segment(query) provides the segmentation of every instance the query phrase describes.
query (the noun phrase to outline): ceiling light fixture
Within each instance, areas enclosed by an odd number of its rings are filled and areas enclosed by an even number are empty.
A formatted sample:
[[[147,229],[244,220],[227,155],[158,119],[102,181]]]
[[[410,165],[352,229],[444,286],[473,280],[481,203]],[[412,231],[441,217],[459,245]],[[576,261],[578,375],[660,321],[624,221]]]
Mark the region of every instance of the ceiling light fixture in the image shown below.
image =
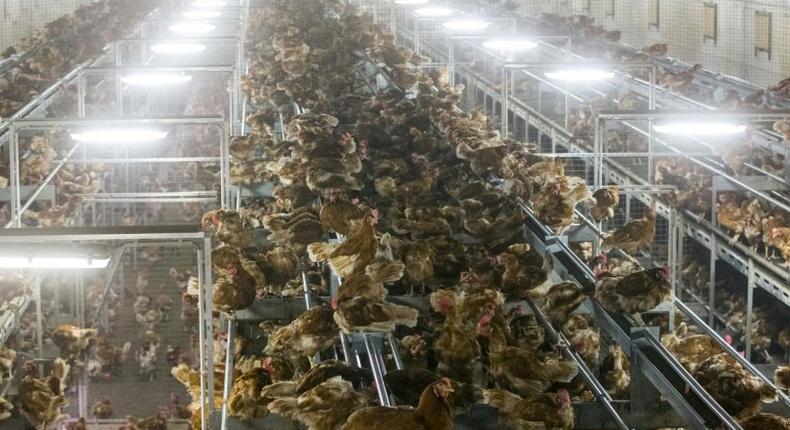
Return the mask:
[[[460,19],[444,22],[442,25],[446,30],[454,32],[464,32],[468,33],[481,31],[489,27],[491,23],[487,21],[475,19]]]
[[[182,84],[186,83],[192,80],[192,76],[178,73],[141,73],[122,77],[121,79],[124,83],[137,86],[168,86]]]
[[[181,34],[202,34],[209,33],[215,30],[216,26],[212,24],[204,23],[190,23],[186,22],[184,23],[179,23],[171,25],[169,28],[171,32]]]
[[[160,54],[189,54],[202,52],[206,50],[206,45],[197,43],[175,42],[169,42],[167,43],[160,43],[151,46],[151,51]]]
[[[489,39],[482,43],[484,47],[491,50],[507,52],[519,51],[531,49],[536,47],[537,43],[527,39],[519,38],[497,38],[493,39]]]
[[[0,257],[0,268],[19,268],[42,269],[102,269],[107,267],[110,259],[106,257],[102,258],[82,257],[40,257],[33,256],[29,257]]]
[[[197,19],[204,19],[217,18],[223,14],[219,11],[203,10],[196,10],[192,11],[187,11],[183,13],[184,18]]]
[[[419,8],[414,11],[418,16],[425,17],[444,17],[449,16],[453,13],[452,9],[437,7],[430,7],[426,8]]]
[[[227,5],[227,1],[223,0],[197,0],[192,3],[194,7],[207,8],[212,8],[223,7]]]
[[[675,122],[668,122],[660,124],[655,124],[653,128],[656,132],[660,133],[678,135],[717,136],[722,136],[742,133],[746,131],[746,125],[719,121],[679,121]]]
[[[565,69],[545,73],[545,76],[550,79],[578,82],[582,82],[601,81],[609,79],[615,76],[613,72],[601,69],[587,69],[575,68],[573,69]]]
[[[89,143],[125,143],[148,142],[164,139],[169,132],[152,129],[126,128],[108,128],[104,129],[87,130],[83,132],[70,134],[73,140]]]

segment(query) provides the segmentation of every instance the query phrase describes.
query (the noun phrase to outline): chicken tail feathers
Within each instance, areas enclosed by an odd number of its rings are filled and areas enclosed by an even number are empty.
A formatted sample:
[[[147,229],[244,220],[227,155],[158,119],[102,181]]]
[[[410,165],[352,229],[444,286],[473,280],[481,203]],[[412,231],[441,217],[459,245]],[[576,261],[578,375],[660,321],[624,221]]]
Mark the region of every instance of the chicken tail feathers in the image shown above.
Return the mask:
[[[382,262],[369,265],[366,269],[366,274],[371,277],[374,283],[388,283],[397,281],[403,277],[405,265],[400,261],[393,261],[389,262]]]
[[[308,245],[307,249],[309,258],[313,262],[319,262],[328,261],[330,254],[334,251],[335,245],[330,243],[317,242]]]
[[[497,409],[506,414],[509,414],[517,411],[518,405],[522,398],[518,395],[502,389],[487,389],[483,391],[483,403],[487,404]]]
[[[268,404],[268,408],[270,412],[279,414],[286,417],[294,419],[298,415],[299,411],[298,407],[297,398],[291,397],[286,397],[274,400]]]
[[[415,327],[417,323],[419,314],[417,310],[413,308],[407,306],[390,304],[390,310],[392,314],[394,323],[400,325],[404,325],[408,327]]]
[[[549,373],[549,377],[551,381],[566,383],[569,383],[578,373],[579,369],[577,363],[573,361],[550,360],[547,364],[547,368]]]

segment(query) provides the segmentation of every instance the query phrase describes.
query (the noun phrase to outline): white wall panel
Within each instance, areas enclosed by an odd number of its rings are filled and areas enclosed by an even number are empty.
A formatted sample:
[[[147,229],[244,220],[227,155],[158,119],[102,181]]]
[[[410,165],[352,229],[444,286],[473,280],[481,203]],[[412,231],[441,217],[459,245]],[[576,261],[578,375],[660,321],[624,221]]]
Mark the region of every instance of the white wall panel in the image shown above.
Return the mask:
[[[660,22],[658,28],[648,26],[648,0],[614,0],[615,8],[614,17],[605,16],[608,0],[590,0],[591,16],[608,30],[622,30],[622,42],[638,47],[645,46],[657,42],[666,42],[669,46],[669,56],[675,57],[691,64],[700,63],[710,70],[717,71],[749,80],[765,86],[771,85],[790,76],[790,0],[706,0],[718,5],[718,40],[714,42],[703,38],[703,7],[705,0],[660,0]],[[555,13],[566,15],[586,13],[587,0],[522,0],[522,10],[528,14]],[[772,54],[770,60],[763,54],[755,56],[755,15],[757,11],[772,13]]]

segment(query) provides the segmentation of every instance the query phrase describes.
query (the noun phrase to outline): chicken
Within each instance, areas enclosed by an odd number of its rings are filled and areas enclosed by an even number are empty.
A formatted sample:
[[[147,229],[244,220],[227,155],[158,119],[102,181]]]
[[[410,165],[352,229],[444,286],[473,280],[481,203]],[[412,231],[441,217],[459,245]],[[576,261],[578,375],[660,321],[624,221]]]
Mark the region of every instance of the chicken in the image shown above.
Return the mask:
[[[55,328],[51,335],[51,338],[54,344],[59,347],[61,354],[67,357],[73,357],[79,354],[87,348],[96,337],[99,332],[95,329],[81,329],[72,325],[62,324]]]
[[[620,399],[625,398],[629,395],[630,379],[630,361],[628,357],[619,345],[610,345],[609,350],[609,355],[606,357],[601,365],[601,383],[613,398]]]
[[[500,389],[483,390],[484,403],[495,407],[500,414],[506,418],[509,428],[520,429],[533,428],[560,429],[569,430],[573,428],[575,417],[569,393],[565,390],[560,390],[555,393],[545,393],[523,398],[511,392]]]
[[[784,140],[790,142],[790,120],[780,120],[774,122],[772,126],[773,131],[777,132],[783,136]]]
[[[746,371],[736,359],[727,353],[721,353],[710,357],[699,364],[694,376],[703,388],[730,414],[738,418],[748,417],[758,412],[762,402],[770,403],[777,399],[777,392],[772,386]]]
[[[656,229],[656,214],[653,208],[649,207],[645,209],[644,217],[631,220],[623,226],[611,233],[607,234],[601,244],[601,249],[607,251],[616,247],[629,254],[634,255],[639,249],[650,246],[655,237]]]
[[[668,72],[659,78],[659,85],[663,86],[672,90],[683,93],[689,86],[693,80],[696,72],[702,69],[702,65],[696,63],[693,67],[687,70],[675,73]]]
[[[332,198],[321,207],[319,214],[320,221],[326,228],[334,231],[344,236],[348,236],[358,230],[362,218],[365,214],[358,206],[346,200],[334,198]]]
[[[23,366],[24,375],[19,386],[19,395],[20,409],[27,419],[33,426],[46,428],[67,416],[62,414],[60,410],[68,404],[68,399],[61,390],[61,383],[57,377],[37,378],[37,367],[31,362],[26,362]]]
[[[334,320],[343,331],[350,334],[358,330],[365,331],[388,332],[393,331],[396,326],[403,325],[410,327],[416,326],[419,314],[417,310],[408,306],[398,305],[381,301],[373,301],[363,297],[357,297],[351,300],[338,303],[334,316]]]
[[[242,420],[249,420],[263,417],[268,413],[267,404],[261,396],[261,390],[267,385],[271,384],[271,378],[265,369],[260,368],[256,368],[235,378],[232,385],[228,405],[228,412],[230,416],[236,417]]]
[[[504,265],[505,270],[502,276],[502,289],[510,299],[514,300],[527,298],[535,296],[537,288],[546,282],[548,278],[548,274],[543,268],[525,264],[521,264],[518,257],[511,253],[502,253],[497,257],[497,261]]]
[[[655,43],[655,44],[642,48],[642,51],[649,55],[658,57],[662,57],[666,55],[668,51],[667,43]]]
[[[356,391],[353,385],[339,377],[334,377],[305,392],[298,397],[285,397],[274,400],[268,405],[269,411],[302,422],[311,430],[332,430],[338,428],[354,411],[363,407],[367,401],[364,395]]]
[[[546,315],[555,326],[562,326],[567,321],[571,314],[586,298],[584,291],[574,283],[570,282],[564,282],[552,286],[545,295],[543,308]]]
[[[781,366],[776,369],[774,376],[774,382],[777,388],[785,392],[786,393],[790,392],[790,366]]]
[[[592,199],[588,205],[591,217],[598,222],[606,221],[614,216],[614,209],[619,205],[619,196],[620,192],[618,186],[610,186],[599,189],[592,194]]]
[[[454,390],[452,382],[445,377],[425,388],[421,396],[417,408],[397,407],[369,407],[354,412],[340,430],[367,430],[375,428],[380,428],[390,430],[451,430],[453,426],[452,416],[449,398]]]
[[[377,243],[373,226],[375,220],[368,216],[363,219],[362,223],[357,231],[340,244],[320,243],[313,243],[308,246],[308,252],[312,262],[327,261],[334,272],[341,278],[346,278],[356,273],[362,272],[374,259]]]
[[[211,234],[215,239],[228,244],[242,248],[251,244],[253,237],[253,228],[248,219],[242,217],[241,214],[235,211],[223,209],[219,209],[210,211],[204,214],[201,220],[201,225],[203,229]]]
[[[661,303],[671,300],[673,296],[671,283],[668,278],[668,268],[654,268],[635,272],[623,277],[614,276],[604,273],[596,282],[595,297],[605,309],[611,312],[619,312],[635,315],[635,319],[640,320],[639,314],[653,309]]]
[[[9,418],[12,416],[12,411],[14,407],[9,401],[2,397],[0,397],[0,422]]]
[[[337,304],[353,299],[355,297],[364,297],[373,301],[383,301],[387,294],[384,284],[398,281],[403,276],[404,266],[400,261],[395,262],[384,262],[371,264],[365,269],[365,273],[351,276],[350,278],[345,279],[338,289],[337,295],[333,299],[333,308],[337,309]]]
[[[103,399],[96,402],[91,406],[91,412],[94,417],[100,419],[104,419],[109,418],[113,415],[113,411],[111,399],[108,397],[103,398]]]
[[[305,356],[311,360],[316,353],[335,344],[338,337],[339,330],[333,319],[333,310],[327,306],[321,305],[305,311],[289,324],[278,329],[273,335],[268,337],[268,341],[264,353],[268,355],[279,354],[285,354],[291,357],[291,362],[297,362],[301,358]]]
[[[256,293],[255,280],[244,271],[230,265],[227,270],[215,269],[215,278],[213,284],[213,304],[216,309],[226,312],[241,310],[250,306],[255,299]]]
[[[423,295],[425,292],[425,283],[433,279],[434,275],[434,249],[428,244],[424,242],[411,243],[406,249],[404,260],[405,264],[404,279],[404,283],[410,287],[411,293],[413,296],[415,286],[419,286]]]
[[[740,424],[743,430],[765,430],[769,429],[776,430],[790,430],[790,419],[773,414],[767,413],[758,413],[740,421]]]
[[[474,334],[465,327],[459,307],[460,305],[452,295],[444,295],[431,296],[432,302],[435,300],[440,310],[445,311],[445,319],[438,331],[434,344],[434,348],[438,365],[438,372],[445,376],[449,376],[460,381],[471,382],[473,375],[473,365],[480,356],[480,346]]]
[[[478,322],[477,329],[478,334],[489,339],[489,362],[490,372],[501,386],[523,396],[529,396],[542,393],[555,382],[568,383],[578,374],[578,364],[572,361],[565,361],[552,357],[541,360],[536,354],[528,350],[506,345],[506,336],[499,325],[490,323],[494,320],[490,311]]]
[[[398,404],[416,407],[425,388],[441,378],[439,374],[424,368],[416,368],[412,369],[398,369],[387,372],[384,378],[387,386],[395,396]]]
[[[661,337],[661,342],[669,352],[671,352],[678,360],[689,372],[693,373],[699,364],[709,357],[724,352],[720,346],[711,337],[704,334],[689,335],[685,335],[686,327],[686,323],[681,323],[676,330],[676,333],[665,335]]]
[[[534,315],[519,315],[510,319],[509,326],[514,346],[532,351],[536,351],[545,342],[545,328],[539,323]]]
[[[770,244],[779,249],[786,265],[790,266],[790,227],[773,227],[770,232]]]
[[[732,245],[737,242],[740,236],[746,229],[749,215],[745,209],[735,197],[731,194],[724,193],[719,196],[719,201],[717,204],[717,220],[719,224],[734,233],[728,244]]]

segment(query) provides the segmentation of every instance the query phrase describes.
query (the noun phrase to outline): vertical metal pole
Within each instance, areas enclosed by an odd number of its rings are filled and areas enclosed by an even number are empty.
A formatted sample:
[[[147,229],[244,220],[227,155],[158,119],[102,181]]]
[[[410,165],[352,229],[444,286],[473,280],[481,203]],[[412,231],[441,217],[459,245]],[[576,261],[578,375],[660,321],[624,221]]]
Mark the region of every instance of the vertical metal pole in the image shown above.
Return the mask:
[[[711,248],[709,264],[709,290],[708,305],[710,310],[708,317],[708,325],[714,328],[715,317],[714,313],[715,309],[715,297],[716,269],[715,271],[717,255],[717,240],[714,234],[711,234]]]
[[[21,171],[19,152],[19,143],[18,132],[15,126],[11,125],[9,128],[10,142],[9,152],[10,176],[10,184],[12,192],[11,199],[11,214],[13,222],[12,226],[17,227],[21,227],[21,188],[20,169]]]
[[[593,171],[594,180],[593,183],[594,189],[598,190],[601,186],[599,180],[599,172],[601,165],[599,162],[599,156],[601,152],[601,133],[600,118],[596,117],[595,116],[594,123],[593,160],[594,160]]]
[[[755,283],[755,277],[754,264],[753,260],[749,257],[747,267],[747,308],[746,331],[745,335],[746,339],[745,344],[745,356],[746,360],[751,361],[752,339],[753,315],[753,295]]]
[[[121,79],[120,72],[116,69],[122,67],[122,53],[120,49],[120,45],[117,41],[115,44],[115,64],[116,70],[114,74],[115,81],[116,87],[116,97],[118,105],[118,113],[121,118],[124,114],[123,85]]]
[[[41,283],[41,276],[36,279],[34,292],[36,304],[35,310],[36,312],[36,323],[37,357],[39,360],[38,368],[40,374],[43,374],[43,360],[44,356],[43,351],[43,332],[45,328],[43,324],[42,310]],[[57,317],[57,307],[55,314]],[[55,287],[55,291],[59,290]]]
[[[228,146],[230,137],[228,123],[223,123],[221,127],[220,145],[221,169],[220,187],[221,199],[221,208],[228,208],[229,176],[230,168],[229,157],[230,159]]]
[[[504,66],[502,69],[502,87],[501,91],[502,95],[501,110],[502,117],[501,124],[501,131],[503,139],[509,137],[509,96],[508,92],[509,84],[509,76],[510,70]]]
[[[353,366],[354,364],[351,358],[352,356],[351,348],[349,342],[348,335],[341,332],[340,335],[341,346],[344,357],[344,361],[348,364]],[[357,364],[358,367],[362,367],[360,366]]]
[[[210,412],[214,410],[214,374],[213,351],[213,298],[212,293],[213,289],[211,249],[211,238],[205,238],[203,248],[204,280],[203,286],[205,290],[203,303],[205,307],[203,316],[204,316],[203,324],[205,324],[207,368],[208,368],[207,381],[208,388],[211,394],[210,397],[209,408]]]
[[[235,335],[235,321],[228,317],[227,332],[227,338],[225,364],[224,374],[223,399],[221,414],[221,430],[227,430],[228,408],[229,397],[233,380],[233,368],[234,364],[233,343]]]
[[[199,362],[201,393],[201,397],[200,401],[201,407],[201,429],[207,429],[209,413],[207,403],[209,398],[208,394],[206,381],[207,377],[206,368],[205,330],[204,319],[204,308],[205,295],[203,285],[205,281],[203,261],[203,254],[201,249],[197,249],[197,254],[198,268],[197,266],[198,282],[198,308],[199,320],[198,324],[199,338]]]
[[[448,63],[449,65],[449,79],[450,85],[454,86],[455,84],[456,67],[455,62],[455,45],[452,39],[449,39]]]

